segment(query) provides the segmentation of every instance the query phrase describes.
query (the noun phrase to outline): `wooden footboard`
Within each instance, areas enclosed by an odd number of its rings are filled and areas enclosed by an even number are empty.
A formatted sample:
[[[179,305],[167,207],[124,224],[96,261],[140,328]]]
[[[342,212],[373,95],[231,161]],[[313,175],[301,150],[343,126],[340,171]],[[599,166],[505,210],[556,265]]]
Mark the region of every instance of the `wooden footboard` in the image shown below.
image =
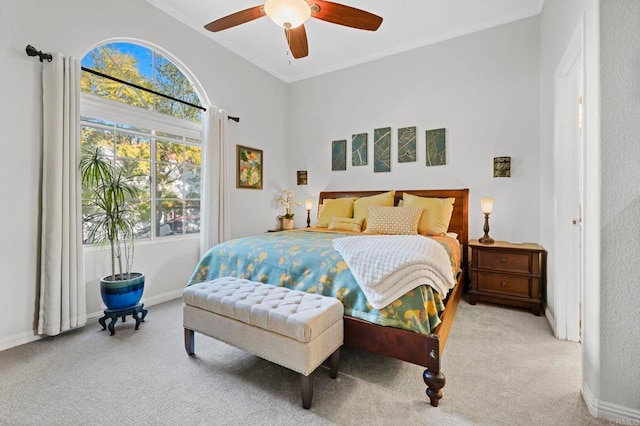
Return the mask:
[[[445,310],[441,318],[441,323],[431,334],[427,335],[395,328],[382,326],[351,317],[344,317],[344,337],[345,345],[359,348],[367,351],[401,360],[425,367],[423,379],[427,387],[426,392],[430,399],[431,405],[437,407],[442,395],[442,389],[445,384],[445,377],[441,371],[440,361],[463,290],[465,279],[465,272],[458,275],[457,285],[450,294]]]

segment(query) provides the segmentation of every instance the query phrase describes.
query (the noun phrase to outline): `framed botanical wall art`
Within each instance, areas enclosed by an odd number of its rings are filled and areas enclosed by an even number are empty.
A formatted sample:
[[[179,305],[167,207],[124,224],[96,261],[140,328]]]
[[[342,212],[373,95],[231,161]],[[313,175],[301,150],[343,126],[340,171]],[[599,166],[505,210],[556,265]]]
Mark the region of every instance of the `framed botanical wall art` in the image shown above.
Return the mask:
[[[366,133],[352,135],[352,166],[363,166],[368,164],[368,134]]]
[[[413,162],[417,161],[416,148],[416,127],[415,126],[411,127],[402,128],[398,129],[398,162],[401,163],[409,162]]]
[[[336,140],[332,142],[332,171],[339,171],[346,170],[346,150],[347,140]]]
[[[374,131],[374,172],[389,172],[391,169],[390,165],[391,163],[391,128],[389,127],[376,129]]]
[[[426,165],[431,166],[446,165],[446,130],[442,127],[441,129],[427,130],[426,133]]]
[[[237,176],[236,187],[238,188],[257,189],[263,189],[263,150],[237,145],[236,146],[237,168]]]

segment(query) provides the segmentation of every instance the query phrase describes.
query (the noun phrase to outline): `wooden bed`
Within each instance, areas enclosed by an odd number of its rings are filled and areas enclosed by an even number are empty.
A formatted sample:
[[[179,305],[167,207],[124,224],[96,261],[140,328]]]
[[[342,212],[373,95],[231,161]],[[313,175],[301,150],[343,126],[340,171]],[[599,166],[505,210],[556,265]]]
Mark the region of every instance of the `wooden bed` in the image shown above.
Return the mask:
[[[404,192],[423,197],[455,198],[454,207],[448,231],[458,233],[458,239],[462,245],[462,271],[457,278],[457,284],[447,297],[445,311],[440,315],[441,323],[431,334],[426,335],[400,329],[373,324],[356,318],[345,316],[345,344],[378,354],[409,362],[426,367],[422,377],[427,387],[426,392],[432,405],[437,407],[445,384],[445,377],[441,371],[440,361],[466,280],[468,229],[468,189],[452,189],[448,190],[397,190],[395,194],[395,205],[401,199]],[[379,194],[389,190],[379,191],[326,191],[320,193],[319,204],[325,199],[345,197],[361,197]]]

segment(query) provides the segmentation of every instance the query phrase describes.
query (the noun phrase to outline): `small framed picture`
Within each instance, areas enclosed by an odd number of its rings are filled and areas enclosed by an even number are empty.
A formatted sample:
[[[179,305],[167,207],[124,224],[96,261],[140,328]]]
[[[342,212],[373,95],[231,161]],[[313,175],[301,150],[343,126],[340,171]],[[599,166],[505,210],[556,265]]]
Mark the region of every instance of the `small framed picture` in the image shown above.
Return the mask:
[[[307,185],[308,183],[308,174],[306,170],[298,170],[297,173],[297,185]]]
[[[236,187],[238,188],[257,189],[263,189],[263,150],[237,145],[236,144],[237,162],[237,178]]]

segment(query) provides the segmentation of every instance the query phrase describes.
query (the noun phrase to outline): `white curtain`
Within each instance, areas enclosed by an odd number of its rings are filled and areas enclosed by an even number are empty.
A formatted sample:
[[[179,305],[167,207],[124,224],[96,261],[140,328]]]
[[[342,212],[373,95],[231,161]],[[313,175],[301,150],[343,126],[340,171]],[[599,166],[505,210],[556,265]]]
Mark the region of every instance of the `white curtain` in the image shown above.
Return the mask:
[[[43,92],[43,128],[41,200],[40,275],[38,334],[55,335],[67,330],[82,326],[86,323],[86,305],[83,260],[81,200],[81,185],[78,167],[80,154],[80,61],[54,53],[52,62],[43,62],[42,78]]]
[[[230,207],[229,172],[231,166],[228,145],[228,116],[225,111],[210,107],[205,114],[205,131],[203,155],[200,241],[200,252],[201,256],[213,246],[230,238]]]

